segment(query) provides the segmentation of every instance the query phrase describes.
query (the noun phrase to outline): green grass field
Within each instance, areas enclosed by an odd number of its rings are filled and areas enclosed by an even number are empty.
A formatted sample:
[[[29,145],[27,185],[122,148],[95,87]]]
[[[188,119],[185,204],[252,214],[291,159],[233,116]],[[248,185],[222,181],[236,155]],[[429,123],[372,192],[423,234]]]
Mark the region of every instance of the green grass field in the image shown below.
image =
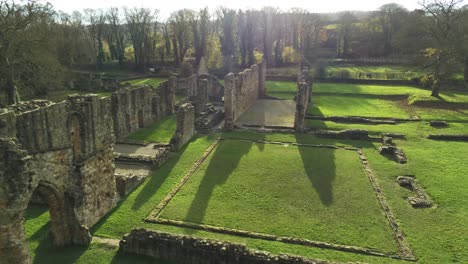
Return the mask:
[[[468,134],[468,109],[463,106],[468,94],[462,91],[442,91],[443,107],[431,105],[423,107],[418,103],[409,104],[406,99],[397,104],[395,98],[416,96],[423,99],[430,91],[406,86],[372,86],[337,84],[315,84],[314,90],[317,107],[321,114],[340,115],[366,114],[372,117],[387,117],[419,115],[424,119],[443,119],[452,121],[447,128],[433,128],[425,121],[386,125],[345,124],[308,119],[308,125],[313,128],[338,130],[352,128],[368,129],[371,134],[377,135],[383,132],[405,133],[407,140],[393,140],[408,156],[408,164],[399,164],[377,153],[380,142],[322,139],[309,134],[268,134],[245,131],[196,136],[189,144],[177,153],[172,153],[167,163],[153,172],[149,178],[126,198],[91,230],[94,236],[119,239],[133,228],[141,227],[161,231],[246,244],[253,249],[269,251],[275,254],[284,253],[341,262],[388,263],[404,264],[409,262],[399,260],[291,244],[212,232],[192,228],[150,223],[143,221],[175,186],[217,137],[335,145],[361,148],[366,155],[384,195],[419,263],[468,263],[468,221],[468,178],[465,173],[468,162],[468,148],[465,142],[434,141],[426,139],[428,134]],[[251,231],[302,237],[327,242],[374,247],[381,250],[396,251],[395,244],[388,229],[388,225],[359,163],[356,154],[351,151],[262,144],[227,140],[222,142],[162,212],[162,217]],[[45,207],[29,207],[26,216],[26,232],[35,263],[162,263],[139,257],[118,255],[115,248],[94,242],[87,248],[74,246],[61,249],[54,248],[47,237],[49,216]],[[434,207],[426,209],[413,209],[406,199],[414,194],[395,183],[398,175],[414,175],[420,185],[434,201]],[[296,83],[268,82],[268,92],[290,98],[294,98]],[[159,132],[149,128],[147,134],[138,136],[142,141]]]
[[[156,143],[165,142],[169,142],[175,132],[177,127],[175,115],[171,115],[161,119],[150,126],[139,130],[135,132],[128,136],[128,139],[133,140],[139,141]]]
[[[129,83],[132,85],[150,85],[156,88],[160,85],[159,84],[167,80],[169,78],[140,78],[142,79],[138,79],[127,81],[122,82],[125,83]]]
[[[330,66],[326,67],[326,72],[325,76],[320,77],[333,78],[340,78],[363,79],[393,80],[409,80],[409,79],[425,75],[427,73],[419,69],[409,67],[401,66],[367,66],[345,65],[341,65],[337,66]]]
[[[439,98],[432,97],[429,90],[408,86],[361,85],[357,84],[315,83],[313,86],[313,91],[312,96],[313,104],[308,111],[308,114],[326,116],[355,116],[378,117],[406,118],[418,116],[424,120],[432,120],[437,119],[453,121],[468,121],[468,92],[462,89],[442,91]],[[297,87],[294,82],[267,81],[267,93],[271,96],[283,99],[293,99],[296,93]]]
[[[375,195],[355,151],[335,150],[308,147],[284,146],[246,142],[235,140],[224,140],[172,200],[162,213],[162,218],[276,235],[372,248],[376,248],[387,252],[395,252],[397,248],[392,238],[392,233],[387,221],[382,215]]]

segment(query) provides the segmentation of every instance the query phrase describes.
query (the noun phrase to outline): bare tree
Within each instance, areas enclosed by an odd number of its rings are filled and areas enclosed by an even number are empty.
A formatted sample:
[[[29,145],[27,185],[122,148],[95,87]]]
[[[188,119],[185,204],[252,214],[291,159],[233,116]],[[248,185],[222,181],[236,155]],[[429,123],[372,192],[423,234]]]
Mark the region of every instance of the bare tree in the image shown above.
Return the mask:
[[[115,7],[112,7],[107,10],[107,20],[109,24],[109,29],[107,33],[107,37],[109,46],[112,54],[115,57],[113,58],[118,60],[119,65],[123,65],[125,58],[125,34],[120,15],[119,9]]]
[[[171,25],[172,37],[174,56],[174,60],[176,65],[180,65],[184,60],[186,54],[188,50],[192,44],[192,35],[190,25],[190,21],[194,19],[195,14],[192,10],[184,9],[176,12],[172,14],[169,20]]]
[[[96,66],[97,70],[102,70],[102,67],[104,59],[103,40],[104,30],[106,19],[104,12],[100,9],[97,10],[93,9],[85,9],[84,12],[86,18],[87,24],[88,22],[87,30],[89,37],[90,48],[92,49],[96,57]]]
[[[400,28],[403,24],[408,13],[407,9],[400,5],[395,3],[389,3],[391,4],[386,4],[380,7],[378,14],[378,19],[381,25],[384,42],[384,54],[388,56],[392,53],[393,49],[392,44],[394,35]]]
[[[235,28],[234,28],[236,16],[236,11],[234,10],[223,7],[217,10],[218,21],[219,21],[221,25],[220,39],[221,45],[221,52],[223,56],[224,71],[227,73],[232,71],[236,49],[235,42]]]
[[[124,9],[125,17],[127,23],[128,31],[129,36],[133,46],[136,68],[140,70],[144,70],[145,63],[147,63],[145,55],[145,46],[148,42],[148,38],[149,38],[156,21],[158,10],[154,10],[147,8],[133,8],[131,9]]]
[[[339,19],[338,32],[338,43],[337,52],[339,56],[347,56],[349,53],[351,39],[354,27],[354,25],[353,25],[356,21],[357,20],[353,13],[349,12],[344,12],[340,15]]]
[[[207,39],[209,31],[209,27],[210,17],[209,13],[208,8],[204,8],[199,11],[196,16],[192,16],[192,18],[190,22],[191,24],[193,36],[193,45],[195,52],[195,59],[196,65],[199,65],[201,58],[206,55],[206,51]]]
[[[44,5],[35,1],[28,1],[23,4],[18,4],[13,1],[5,0],[0,0],[0,88],[6,92],[7,104],[14,104],[19,102],[20,100],[18,87],[28,88],[24,91],[29,93],[36,92],[45,93],[54,82],[59,82],[64,77],[60,75],[62,68],[54,51],[55,44],[51,26],[53,23],[53,12],[52,7],[48,4]]]
[[[433,62],[434,70],[433,77],[432,96],[439,96],[441,78],[448,73],[443,70],[449,68],[447,64],[451,61],[451,57],[456,54],[454,44],[456,42],[457,34],[456,28],[462,17],[463,13],[458,6],[464,1],[462,0],[434,0],[428,1],[424,0],[421,5],[430,18],[427,29],[434,41],[434,46],[426,51],[427,57]]]

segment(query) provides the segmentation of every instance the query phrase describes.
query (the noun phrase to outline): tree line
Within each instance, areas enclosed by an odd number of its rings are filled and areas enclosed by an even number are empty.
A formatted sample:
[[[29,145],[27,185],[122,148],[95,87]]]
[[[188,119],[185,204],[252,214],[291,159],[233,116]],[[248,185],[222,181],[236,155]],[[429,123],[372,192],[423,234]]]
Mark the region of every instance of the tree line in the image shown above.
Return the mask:
[[[131,62],[136,70],[143,71],[150,65],[171,65],[178,67],[188,62],[197,66],[203,57],[210,68],[222,68],[224,72],[229,72],[236,66],[246,67],[263,58],[270,67],[281,66],[290,63],[297,63],[303,56],[312,63],[322,58],[349,58],[398,56],[412,58],[418,56],[425,59],[422,64],[432,69],[434,95],[438,93],[439,84],[456,68],[464,68],[465,81],[468,77],[468,24],[467,7],[461,7],[462,0],[431,0],[422,2],[420,9],[410,11],[397,4],[387,4],[372,12],[345,12],[330,14],[319,14],[300,8],[293,8],[287,11],[267,6],[260,10],[235,10],[222,7],[215,10],[204,8],[197,10],[182,9],[172,13],[167,20],[160,20],[158,10],[147,8],[129,8],[87,9],[69,14],[54,9],[52,5],[32,0],[17,2],[10,0],[0,0],[0,89],[5,92],[8,104],[19,102],[18,88],[24,93],[42,94],[52,89],[60,89],[69,78],[70,71],[75,65],[91,64],[100,72],[106,63],[115,63],[122,66]]]

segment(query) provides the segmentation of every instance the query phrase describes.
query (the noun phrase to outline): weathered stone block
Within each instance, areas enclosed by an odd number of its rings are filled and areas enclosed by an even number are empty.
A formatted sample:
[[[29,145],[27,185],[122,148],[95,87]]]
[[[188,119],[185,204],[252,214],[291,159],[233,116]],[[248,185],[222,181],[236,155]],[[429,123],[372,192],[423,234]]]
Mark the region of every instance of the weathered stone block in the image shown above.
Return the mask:
[[[177,127],[175,135],[172,138],[170,142],[170,147],[171,151],[176,151],[188,142],[196,133],[195,128],[195,112],[194,108],[189,102],[180,106],[177,112]]]

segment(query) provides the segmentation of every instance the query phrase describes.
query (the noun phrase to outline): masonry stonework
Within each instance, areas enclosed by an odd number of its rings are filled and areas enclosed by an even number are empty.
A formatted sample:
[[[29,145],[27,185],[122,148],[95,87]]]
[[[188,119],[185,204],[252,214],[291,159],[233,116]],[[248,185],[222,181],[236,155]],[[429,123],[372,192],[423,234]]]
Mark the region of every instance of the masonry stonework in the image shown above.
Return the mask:
[[[115,134],[118,140],[122,140],[130,134],[141,128],[147,127],[161,118],[174,113],[175,99],[175,91],[176,79],[171,77],[168,81],[161,83],[157,89],[150,86],[139,86],[123,88],[112,94],[112,110],[114,122]]]
[[[23,216],[34,192],[48,203],[51,219],[51,236],[54,244],[60,246],[71,244],[89,244],[91,238],[88,230],[117,204],[117,198],[113,162],[113,149],[114,137],[111,110],[111,102],[109,98],[100,98],[96,95],[70,96],[65,102],[55,103],[47,101],[35,101],[18,104],[0,112],[0,148],[0,208],[2,212],[0,216],[0,258],[8,263],[30,263],[29,251],[24,235]]]
[[[308,70],[304,70],[299,74],[297,86],[298,88],[297,93],[295,98],[296,102],[296,106],[295,119],[294,126],[296,131],[299,132],[303,131],[305,127],[305,118],[308,106],[311,101],[311,97],[312,83]]]
[[[170,147],[172,151],[176,151],[180,149],[184,145],[196,134],[195,127],[195,109],[189,102],[180,106],[177,112],[177,127],[176,132],[170,142]]]
[[[265,95],[266,72],[265,63],[263,62],[259,64],[256,64],[249,68],[238,74],[231,73],[225,76],[225,92],[224,96],[225,116],[225,130],[232,130],[234,126],[235,121],[259,99]]]
[[[269,263],[294,264],[326,264],[331,262],[311,259],[288,255],[275,255],[247,248],[245,245],[227,242],[223,242],[214,240],[197,238],[189,236],[176,235],[144,230],[146,229],[134,229],[120,241],[119,251],[123,253],[129,253],[147,256],[159,259],[172,261],[183,264],[207,264],[216,263],[235,264],[248,263],[265,264]]]

